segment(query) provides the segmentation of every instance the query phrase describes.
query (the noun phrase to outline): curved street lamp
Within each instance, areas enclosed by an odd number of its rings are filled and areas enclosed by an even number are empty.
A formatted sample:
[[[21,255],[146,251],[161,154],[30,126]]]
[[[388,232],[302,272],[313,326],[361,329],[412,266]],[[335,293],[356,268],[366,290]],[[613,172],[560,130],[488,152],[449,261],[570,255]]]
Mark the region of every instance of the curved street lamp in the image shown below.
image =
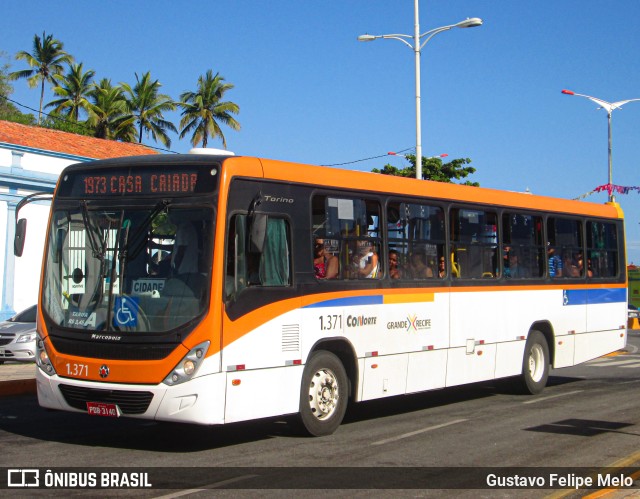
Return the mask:
[[[433,156],[425,158],[425,159],[429,160],[430,159],[436,159],[448,157],[448,154],[444,153],[436,156]],[[387,153],[387,155],[396,156],[401,156],[401,154],[396,152],[391,151]],[[403,155],[402,155],[403,157],[405,156]]]
[[[467,28],[481,26],[484,22],[479,18],[469,18],[454,24],[433,29],[421,34],[419,26],[419,0],[414,0],[414,10],[415,24],[414,35],[397,34],[377,35],[373,35],[365,34],[358,37],[358,41],[367,42],[379,39],[394,39],[400,41],[414,51],[415,57],[415,75],[416,97],[416,178],[421,180],[422,174],[421,116],[420,111],[421,100],[420,91],[420,58],[421,50],[432,37],[439,33],[455,28]],[[413,44],[409,42],[413,38]]]
[[[611,103],[598,98],[582,94],[576,93],[570,90],[563,89],[562,94],[587,98],[601,107],[596,109],[603,109],[607,112],[608,120],[608,184],[611,188],[609,196],[609,201],[614,201],[615,199],[613,193],[612,184],[612,121],[611,119],[613,110],[620,109],[626,103],[634,101],[640,101],[638,98]]]

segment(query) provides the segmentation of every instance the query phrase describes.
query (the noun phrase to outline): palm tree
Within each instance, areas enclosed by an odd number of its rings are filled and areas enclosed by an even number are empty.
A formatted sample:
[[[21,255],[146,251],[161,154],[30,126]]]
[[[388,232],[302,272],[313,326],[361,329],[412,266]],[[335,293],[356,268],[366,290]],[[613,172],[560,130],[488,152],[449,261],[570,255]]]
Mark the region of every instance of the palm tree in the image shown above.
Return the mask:
[[[87,98],[92,87],[91,82],[96,71],[90,70],[83,73],[83,63],[78,64],[72,64],[67,75],[53,75],[57,84],[53,89],[54,93],[62,97],[62,98],[49,102],[44,108],[55,107],[54,112],[63,114],[77,122],[79,117],[79,111],[82,109],[87,110],[89,105]]]
[[[10,78],[14,80],[26,78],[30,87],[34,88],[40,81],[41,87],[39,112],[38,117],[38,126],[41,121],[42,110],[44,95],[45,81],[55,85],[54,75],[63,73],[63,63],[71,64],[74,58],[63,50],[63,44],[51,35],[46,35],[44,31],[41,39],[38,35],[34,35],[33,48],[33,52],[29,53],[25,51],[21,51],[15,56],[17,60],[25,60],[31,69],[14,72],[10,74]]]
[[[180,105],[183,109],[181,114],[182,118],[180,122],[181,131],[179,137],[184,138],[187,133],[193,131],[190,141],[195,146],[199,143],[206,148],[209,137],[213,138],[220,137],[225,150],[227,146],[225,138],[219,124],[224,124],[235,130],[240,130],[240,124],[230,115],[239,113],[239,106],[232,102],[222,101],[224,94],[235,86],[229,83],[224,83],[224,78],[217,73],[213,76],[212,70],[208,70],[205,75],[198,78],[198,87],[196,92],[185,91],[180,97]]]
[[[143,131],[147,131],[155,141],[159,141],[167,147],[170,147],[171,141],[167,134],[167,130],[177,132],[175,125],[169,121],[165,120],[162,113],[165,111],[171,111],[175,109],[176,105],[168,95],[160,94],[158,91],[161,86],[158,80],[151,81],[150,72],[146,72],[140,79],[137,73],[135,74],[137,83],[133,88],[129,85],[125,83],[121,83],[122,88],[128,96],[128,103],[129,109],[136,119],[136,123],[138,127],[138,142],[142,143],[142,137]]]
[[[89,95],[88,118],[87,122],[94,130],[94,136],[100,138],[118,140],[125,142],[136,142],[135,117],[129,113],[126,98],[121,87],[112,85],[111,80],[104,78],[97,84],[93,84]]]

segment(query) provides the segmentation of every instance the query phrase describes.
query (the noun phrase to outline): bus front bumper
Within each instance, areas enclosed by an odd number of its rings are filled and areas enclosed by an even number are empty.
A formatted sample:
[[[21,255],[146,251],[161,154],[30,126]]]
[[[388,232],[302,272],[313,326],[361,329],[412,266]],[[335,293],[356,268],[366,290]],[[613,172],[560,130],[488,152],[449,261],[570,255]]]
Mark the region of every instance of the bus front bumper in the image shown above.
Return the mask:
[[[53,409],[88,413],[88,403],[116,406],[118,416],[153,420],[211,425],[224,424],[226,373],[211,374],[195,378],[179,385],[169,386],[162,383],[157,385],[141,385],[105,383],[64,378],[57,375],[49,376],[37,368],[36,377],[38,400],[40,406]]]

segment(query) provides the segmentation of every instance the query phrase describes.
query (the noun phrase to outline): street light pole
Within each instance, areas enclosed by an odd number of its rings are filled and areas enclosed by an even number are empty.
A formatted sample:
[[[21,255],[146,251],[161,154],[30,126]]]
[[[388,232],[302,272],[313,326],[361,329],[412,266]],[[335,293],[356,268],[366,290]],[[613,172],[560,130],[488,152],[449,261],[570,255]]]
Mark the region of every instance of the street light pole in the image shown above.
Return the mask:
[[[415,62],[415,103],[416,125],[416,179],[422,180],[422,167],[421,114],[421,81],[420,77],[421,69],[421,55],[420,38],[419,15],[419,0],[414,0],[414,44],[413,46]]]
[[[414,0],[414,35],[397,34],[379,35],[370,35],[366,34],[358,37],[358,41],[365,42],[372,41],[378,39],[395,39],[400,41],[414,51],[415,63],[415,84],[416,88],[415,93],[416,121],[416,179],[422,179],[422,155],[421,126],[420,63],[421,50],[432,37],[439,33],[455,28],[466,28],[480,26],[484,23],[481,18],[470,18],[455,24],[433,29],[421,34],[419,24],[419,0]],[[407,40],[413,39],[413,45]],[[421,41],[425,36],[426,38],[421,44]]]
[[[564,89],[561,92],[566,95],[577,96],[586,98],[594,102],[600,106],[598,109],[603,109],[607,112],[608,122],[608,183],[610,191],[609,197],[609,201],[615,201],[615,197],[613,193],[612,166],[612,113],[614,109],[620,109],[626,103],[634,101],[640,101],[638,98],[611,103],[598,98],[582,94],[576,93],[570,90]]]

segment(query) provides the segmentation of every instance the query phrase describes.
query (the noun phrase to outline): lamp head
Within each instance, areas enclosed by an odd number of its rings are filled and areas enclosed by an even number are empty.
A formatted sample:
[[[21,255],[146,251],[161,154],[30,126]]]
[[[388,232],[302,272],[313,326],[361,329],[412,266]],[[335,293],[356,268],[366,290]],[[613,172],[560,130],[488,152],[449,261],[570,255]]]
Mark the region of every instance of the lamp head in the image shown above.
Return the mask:
[[[362,35],[358,36],[358,41],[363,42],[369,42],[375,40],[377,37],[373,35],[365,34],[366,35]]]
[[[465,28],[476,27],[481,26],[483,23],[482,19],[475,17],[473,18],[467,18],[467,19],[456,24],[455,27],[461,28]]]

